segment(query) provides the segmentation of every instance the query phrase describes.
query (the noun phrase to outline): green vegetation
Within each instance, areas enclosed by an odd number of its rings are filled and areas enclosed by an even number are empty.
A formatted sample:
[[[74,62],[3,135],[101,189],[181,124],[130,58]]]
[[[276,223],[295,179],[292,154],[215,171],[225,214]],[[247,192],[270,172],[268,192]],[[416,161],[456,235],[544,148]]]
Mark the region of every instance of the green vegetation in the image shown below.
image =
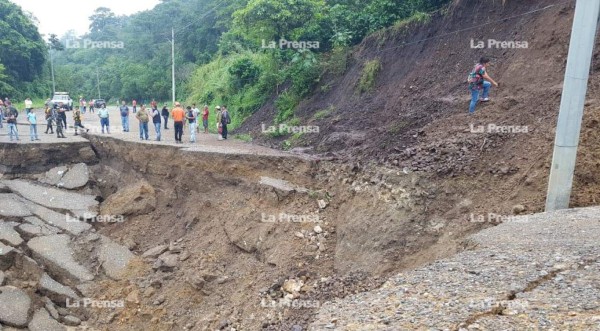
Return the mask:
[[[60,36],[50,35],[45,46],[32,22],[35,18],[25,16],[18,7],[5,0],[0,0],[0,21],[8,21],[10,28],[0,24],[0,33],[4,38],[0,53],[0,92],[20,99],[26,95],[44,99],[50,96],[49,57],[53,59],[57,91],[67,91],[75,101],[81,96],[87,99],[98,98],[98,81],[101,95],[112,106],[119,100],[136,100],[140,103],[171,99],[171,25],[175,28],[176,99],[188,104],[210,105],[210,131],[216,131],[214,109],[215,105],[228,105],[233,122],[231,127],[235,128],[267,102],[273,99],[276,115],[273,124],[298,122],[295,110],[302,100],[313,93],[324,77],[339,76],[347,71],[349,50],[366,36],[386,28],[401,27],[412,22],[423,22],[430,18],[426,13],[439,8],[449,0],[185,0],[162,1],[152,9],[129,16],[118,16],[108,8],[98,7],[90,18],[89,32],[80,37],[70,33]],[[360,84],[361,93],[374,88],[380,62],[368,62],[365,67]],[[91,42],[105,41],[114,46],[90,47]],[[331,111],[324,110],[315,115],[316,120],[325,118]],[[322,86],[320,91],[327,92],[331,87],[330,83]]]
[[[375,85],[376,78],[381,69],[381,64],[378,59],[374,59],[366,62],[364,66],[360,80],[358,86],[358,92],[362,93],[371,91]]]
[[[321,110],[317,112],[313,115],[313,118],[316,120],[320,120],[328,116],[334,111],[335,111],[335,107],[332,105],[331,104],[328,108]]]

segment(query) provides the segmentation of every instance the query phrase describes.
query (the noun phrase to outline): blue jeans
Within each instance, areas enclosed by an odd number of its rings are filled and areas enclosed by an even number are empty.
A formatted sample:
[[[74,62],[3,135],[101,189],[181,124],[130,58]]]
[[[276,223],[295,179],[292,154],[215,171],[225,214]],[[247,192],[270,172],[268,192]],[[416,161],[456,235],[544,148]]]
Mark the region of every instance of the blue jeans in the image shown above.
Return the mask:
[[[16,140],[19,140],[18,132],[17,128],[16,123],[8,123],[8,129],[9,133],[10,141],[13,141],[13,134],[16,138]]]
[[[148,131],[148,122],[139,122],[140,139],[145,140],[143,139],[148,140],[149,136]]]
[[[129,117],[127,116],[121,116],[122,124],[124,133],[129,131]]]
[[[154,125],[156,133],[156,140],[159,141],[161,140],[161,123],[154,123]]]
[[[471,90],[472,98],[470,103],[469,112],[469,113],[473,113],[475,112],[475,108],[479,99],[480,91],[482,91],[478,89],[476,88],[472,88]],[[490,88],[492,84],[488,81],[484,81],[482,90],[483,90],[483,94],[481,95],[481,99],[484,99],[488,97]]]
[[[108,133],[110,133],[109,128],[109,118],[101,118],[100,120],[102,131],[103,134],[104,132],[104,128],[106,127],[107,134]]]
[[[38,140],[37,131],[37,124],[30,124],[30,135],[31,141]]]

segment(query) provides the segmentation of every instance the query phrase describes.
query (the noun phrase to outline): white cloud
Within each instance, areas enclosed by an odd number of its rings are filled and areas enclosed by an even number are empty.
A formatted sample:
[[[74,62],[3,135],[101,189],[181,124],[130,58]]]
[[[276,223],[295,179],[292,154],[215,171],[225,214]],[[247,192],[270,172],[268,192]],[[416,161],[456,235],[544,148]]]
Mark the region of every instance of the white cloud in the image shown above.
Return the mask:
[[[88,31],[90,22],[89,18],[97,7],[105,7],[109,8],[117,15],[128,15],[153,8],[160,0],[71,0],[9,0],[20,6],[24,10],[32,13],[39,21],[39,31],[47,37],[51,33],[57,34],[59,37],[69,30],[75,30],[78,35],[82,35]]]

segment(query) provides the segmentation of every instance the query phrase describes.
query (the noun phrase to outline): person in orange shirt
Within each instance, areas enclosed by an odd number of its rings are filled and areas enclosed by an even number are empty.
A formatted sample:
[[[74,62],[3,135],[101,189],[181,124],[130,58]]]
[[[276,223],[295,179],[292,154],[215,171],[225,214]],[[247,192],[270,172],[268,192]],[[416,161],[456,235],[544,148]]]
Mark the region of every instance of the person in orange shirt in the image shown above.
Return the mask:
[[[175,131],[175,137],[176,143],[182,143],[183,128],[184,124],[185,113],[179,102],[175,102],[175,107],[176,108],[172,109],[171,114],[173,118]]]

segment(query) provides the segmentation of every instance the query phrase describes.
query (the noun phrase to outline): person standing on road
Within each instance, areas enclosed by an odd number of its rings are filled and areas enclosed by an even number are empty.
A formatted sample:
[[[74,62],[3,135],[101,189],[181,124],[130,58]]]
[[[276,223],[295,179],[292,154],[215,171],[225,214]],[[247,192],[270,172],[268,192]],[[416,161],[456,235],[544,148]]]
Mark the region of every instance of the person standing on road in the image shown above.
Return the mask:
[[[200,111],[196,106],[196,104],[192,104],[192,110],[194,114],[194,123],[193,123],[196,130],[196,133],[200,133],[199,122],[198,118],[199,120]]]
[[[90,100],[89,103],[89,109],[90,113],[94,113],[94,100]]]
[[[489,91],[493,83],[496,88],[500,85],[490,77],[487,72],[487,68],[490,63],[490,59],[487,57],[482,57],[479,62],[474,68],[472,72],[469,75],[469,89],[471,93],[471,100],[469,108],[469,113],[472,114],[474,113],[478,101],[483,102],[489,102]],[[481,90],[484,90],[481,96],[480,94]]]
[[[56,124],[56,128],[57,138],[66,138],[63,133],[62,127],[63,128],[61,116],[57,109],[56,108],[52,108],[51,110],[52,114],[52,119]]]
[[[59,106],[58,113],[59,119],[62,123],[62,128],[67,129],[67,118],[66,111],[68,110],[69,106],[61,102],[60,101]]]
[[[41,140],[38,138],[37,131],[37,117],[34,111],[29,110],[27,113],[27,117],[28,121],[30,124],[30,137],[31,141],[37,140]]]
[[[129,132],[129,109],[127,106],[125,101],[122,101],[122,104],[119,109],[120,111],[121,118],[123,130],[125,132]]]
[[[218,140],[223,140],[222,133],[222,126],[221,122],[222,116],[222,111],[220,106],[217,106],[215,107],[216,111],[216,123],[218,135]]]
[[[185,109],[187,109],[186,116],[186,118],[188,121],[190,133],[190,143],[195,143],[196,141],[196,118],[197,118],[192,108],[192,107],[189,106]]]
[[[27,115],[32,109],[33,108],[31,99],[30,98],[26,98],[24,102],[25,104],[25,109]]]
[[[149,139],[148,126],[149,118],[148,113],[145,107],[146,106],[142,104],[140,108],[140,111],[136,113],[136,118],[137,118],[139,122],[140,140],[147,140]]]
[[[156,141],[160,141],[161,139],[161,114],[157,108],[156,102],[154,102],[154,106],[152,106],[151,115],[156,134]]]
[[[2,100],[0,98],[0,128],[3,128],[3,123],[6,111],[6,109]]]
[[[208,122],[209,112],[209,108],[206,104],[203,109],[202,116],[202,120],[205,134],[208,134]]]
[[[75,134],[73,135],[77,136],[78,134],[78,128],[81,128],[86,130],[86,132],[89,132],[89,129],[86,129],[82,124],[81,112],[78,110],[74,110],[73,116],[74,122],[74,126]]]
[[[228,134],[228,130],[227,126],[231,123],[231,119],[227,109],[225,105],[223,107],[222,115],[221,113],[222,131],[222,137],[225,141],[227,138]]]
[[[166,103],[165,103],[162,109],[161,113],[164,120],[164,129],[166,130],[168,129],[167,124],[170,114],[169,115],[169,110]]]
[[[173,118],[175,131],[175,137],[176,143],[182,144],[183,129],[185,116],[185,113],[179,102],[175,102],[175,107],[171,112]]]
[[[7,110],[7,121],[10,140],[12,143],[13,139],[13,134],[15,137],[17,142],[20,140],[18,135],[17,124],[18,111],[13,107],[8,105]]]
[[[133,113],[136,113],[137,111],[137,101],[134,99],[132,102]]]
[[[54,134],[53,125],[53,117],[52,115],[53,109],[47,106],[46,107],[44,112],[45,114],[45,118],[47,122],[47,128],[45,132],[47,135],[49,130],[51,131],[50,134]]]
[[[100,119],[102,134],[104,134],[104,130],[106,126],[106,133],[110,134],[109,123],[109,114],[108,110],[104,104],[103,104],[98,112],[98,115]]]

